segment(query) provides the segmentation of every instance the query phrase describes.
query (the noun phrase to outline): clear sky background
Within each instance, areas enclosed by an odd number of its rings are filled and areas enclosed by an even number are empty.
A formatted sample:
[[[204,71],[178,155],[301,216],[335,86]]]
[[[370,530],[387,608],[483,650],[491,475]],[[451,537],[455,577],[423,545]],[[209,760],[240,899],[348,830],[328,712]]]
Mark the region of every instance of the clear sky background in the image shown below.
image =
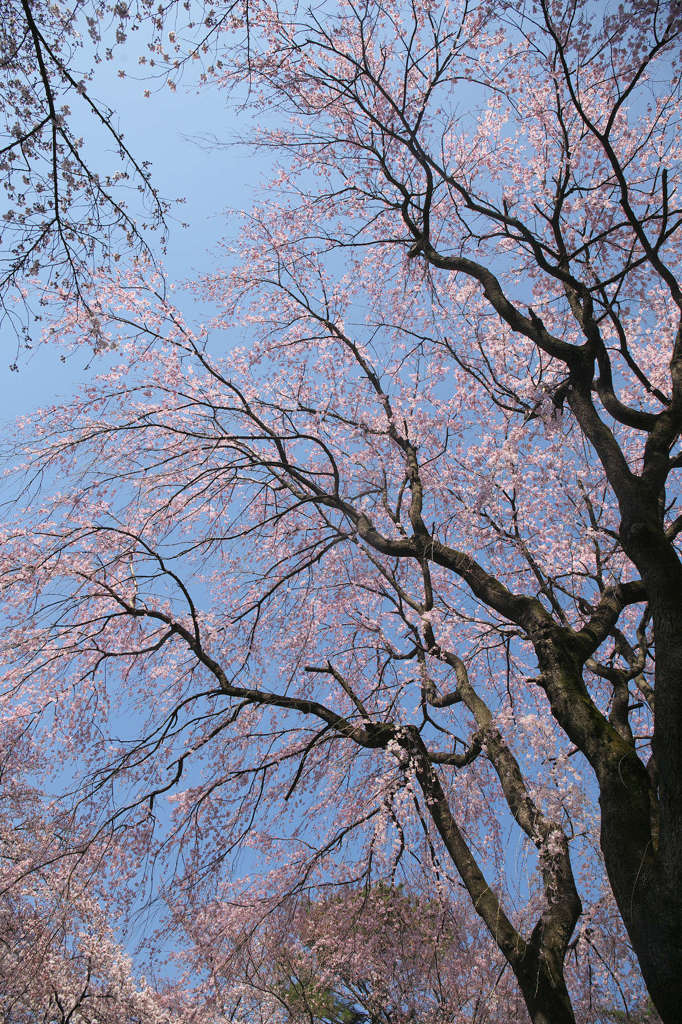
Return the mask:
[[[262,157],[256,159],[251,149],[235,144],[237,133],[248,133],[248,120],[239,116],[228,95],[210,87],[198,92],[188,79],[181,81],[174,93],[166,86],[156,88],[139,77],[138,57],[143,50],[143,39],[134,35],[116,54],[116,61],[101,65],[90,94],[116,110],[128,147],[138,160],[151,160],[153,181],[164,199],[186,198],[186,203],[171,212],[169,243],[164,263],[172,279],[181,282],[216,264],[210,252],[227,232],[225,209],[249,207],[255,198],[255,188],[262,176],[254,167],[254,158],[263,169],[268,165]],[[6,433],[15,418],[70,394],[97,369],[89,351],[73,352],[63,364],[59,351],[50,346],[40,346],[32,353],[20,353],[18,373],[8,369],[16,356],[16,339],[10,328],[2,328],[0,368],[0,421]],[[112,163],[93,143],[91,122],[78,127],[91,151],[93,165],[103,170]],[[209,149],[198,141],[207,134],[232,144]],[[118,68],[126,70],[126,79],[118,78]],[[148,99],[142,95],[148,87],[153,91]],[[180,221],[189,222],[189,228],[182,228]]]

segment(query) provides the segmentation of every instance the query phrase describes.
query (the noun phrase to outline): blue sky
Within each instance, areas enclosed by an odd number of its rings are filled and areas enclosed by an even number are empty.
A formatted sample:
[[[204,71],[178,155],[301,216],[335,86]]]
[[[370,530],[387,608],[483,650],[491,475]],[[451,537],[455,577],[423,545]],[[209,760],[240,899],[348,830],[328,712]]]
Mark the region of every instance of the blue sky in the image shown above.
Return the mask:
[[[227,145],[210,149],[196,141],[209,134],[227,142],[234,141],[238,132],[248,132],[248,121],[239,117],[230,98],[211,87],[200,92],[187,81],[181,82],[174,94],[166,87],[156,89],[147,100],[142,93],[151,85],[139,77],[138,57],[143,41],[135,36],[118,51],[116,62],[101,65],[90,93],[116,110],[129,147],[138,160],[151,160],[153,181],[166,200],[184,196],[186,203],[175,211],[176,220],[172,222],[165,265],[172,279],[183,280],[212,265],[211,250],[226,231],[225,209],[250,206],[261,175],[254,173],[254,154],[247,146]],[[0,423],[7,428],[17,416],[29,413],[59,397],[68,397],[97,367],[88,366],[91,352],[75,352],[62,364],[59,352],[47,345],[20,356],[18,373],[8,369],[16,355],[16,338],[6,327],[0,341],[4,357],[0,361]],[[106,167],[106,154],[98,151],[88,124],[80,129],[91,150],[93,166]],[[118,78],[118,68],[126,70],[126,79]],[[190,228],[182,228],[180,220],[188,221]]]

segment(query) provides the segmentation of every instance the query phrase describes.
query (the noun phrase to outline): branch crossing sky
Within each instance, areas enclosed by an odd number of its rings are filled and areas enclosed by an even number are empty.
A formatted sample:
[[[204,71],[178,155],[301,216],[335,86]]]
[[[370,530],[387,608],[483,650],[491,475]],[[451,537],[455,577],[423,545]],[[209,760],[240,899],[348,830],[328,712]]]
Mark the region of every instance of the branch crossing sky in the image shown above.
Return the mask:
[[[185,202],[171,210],[169,243],[164,263],[171,279],[179,282],[196,276],[211,265],[211,252],[220,238],[230,233],[225,211],[229,208],[249,207],[261,175],[254,173],[253,155],[247,147],[236,144],[237,133],[248,134],[246,119],[240,121],[226,95],[205,89],[200,95],[186,75],[173,94],[165,84],[156,88],[142,77],[137,58],[143,51],[143,39],[134,36],[117,52],[115,61],[100,64],[90,95],[115,109],[128,146],[137,159],[151,161],[153,181],[165,199],[183,198]],[[56,346],[37,346],[35,351],[17,354],[17,342],[9,324],[0,329],[0,423],[7,428],[18,417],[60,398],[66,398],[104,364],[93,362],[91,351],[71,353],[64,363]],[[85,123],[81,130],[94,167],[103,170],[108,164],[105,153],[96,151],[91,124]],[[212,146],[206,141],[209,137],[220,141],[221,146]],[[9,370],[16,358],[20,372]]]

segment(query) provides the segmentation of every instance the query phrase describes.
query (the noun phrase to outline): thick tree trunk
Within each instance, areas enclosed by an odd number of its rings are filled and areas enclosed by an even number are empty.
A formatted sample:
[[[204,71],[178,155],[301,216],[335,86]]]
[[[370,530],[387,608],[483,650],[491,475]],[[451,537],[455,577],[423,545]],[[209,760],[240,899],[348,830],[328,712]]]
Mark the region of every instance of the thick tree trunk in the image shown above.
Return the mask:
[[[667,884],[660,855],[656,850],[651,835],[642,842],[645,819],[651,812],[642,785],[628,785],[631,778],[630,766],[624,766],[624,771],[602,783],[600,801],[602,811],[601,843],[610,884],[637,957],[651,998],[665,1024],[679,1024],[682,1004],[682,909],[681,892]]]
[[[655,723],[653,748],[658,780],[658,837],[655,878],[637,879],[634,897],[625,892],[621,912],[625,915],[628,897],[633,905],[631,935],[651,997],[665,1024],[678,1024],[682,1017],[682,579],[675,595],[662,588],[652,594],[651,605],[656,650]],[[650,888],[643,901],[637,891],[644,887]]]
[[[640,573],[645,588],[654,626],[655,674],[654,771],[650,780],[632,745],[614,746],[604,756],[584,730],[576,745],[588,755],[599,780],[602,815],[602,848],[611,885],[652,999],[665,1024],[678,1024],[682,1018],[682,564],[664,527],[665,487],[671,468],[670,451],[682,432],[682,325],[680,321],[671,361],[672,403],[652,421],[638,427],[648,430],[641,475],[634,474],[610,429],[599,416],[592,400],[593,370],[591,353],[582,365],[574,364],[574,382],[568,397],[572,411],[599,458],[618,501],[621,517],[619,533],[623,549]],[[577,717],[554,710],[560,695],[558,688],[552,702],[555,715],[570,736]],[[595,324],[589,343],[599,340]],[[611,746],[608,735],[596,739]],[[576,317],[584,328],[583,309]],[[673,292],[679,299],[679,288],[675,283]]]
[[[532,952],[522,963],[513,968],[522,991],[525,1002],[533,1024],[575,1024],[575,1018],[561,968],[553,971],[543,957]]]
[[[590,761],[599,781],[601,814],[601,844],[609,880],[651,998],[665,1024],[680,1024],[682,1001],[682,906],[680,820],[682,789],[682,572],[674,610],[672,604],[673,588],[659,587],[651,604],[656,640],[656,720],[654,748],[661,783],[659,795],[633,744],[626,741],[595,710],[583,684],[579,659],[569,644],[563,643],[559,632],[547,635],[536,644],[546,689],[555,717]],[[663,593],[669,594],[662,610]]]
[[[602,785],[602,845],[610,881],[652,1000],[665,1024],[678,1024],[682,1017],[682,566],[661,528],[651,526],[651,516],[644,516],[640,507],[638,521],[625,525],[622,531],[624,546],[640,571],[647,590],[654,629],[655,657],[655,720],[653,746],[657,791],[652,792],[648,810],[650,834],[646,848],[626,853],[623,841],[627,826],[614,819],[620,808],[630,808],[629,818],[642,822],[647,814],[641,787],[628,787],[627,776],[612,779],[609,786]]]
[[[659,856],[665,881],[670,890],[678,893],[682,892],[682,577],[679,583],[680,588],[675,595],[658,594],[652,597],[650,604],[653,618],[656,653],[656,681],[655,690],[656,710],[653,747],[658,779],[660,819]]]

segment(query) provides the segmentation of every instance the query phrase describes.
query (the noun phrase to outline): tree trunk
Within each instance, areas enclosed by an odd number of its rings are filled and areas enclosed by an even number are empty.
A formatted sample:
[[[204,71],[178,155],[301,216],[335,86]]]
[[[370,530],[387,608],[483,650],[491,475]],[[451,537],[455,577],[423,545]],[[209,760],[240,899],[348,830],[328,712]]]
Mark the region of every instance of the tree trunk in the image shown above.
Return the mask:
[[[650,591],[656,650],[655,721],[653,748],[658,780],[659,828],[657,858],[657,877],[650,880],[651,891],[645,907],[639,908],[642,901],[637,894],[633,902],[638,920],[636,950],[651,997],[665,1024],[678,1024],[682,1017],[682,580],[675,595],[663,588]],[[645,888],[650,879],[635,882],[637,889]]]
[[[678,587],[666,586],[659,576],[655,587],[642,573],[648,593],[657,595],[650,601],[656,641],[656,667],[654,752],[661,783],[659,797],[650,774],[632,745],[611,729],[602,715],[594,715],[592,703],[583,685],[580,664],[569,644],[562,644],[560,634],[549,635],[535,644],[546,690],[556,719],[588,758],[598,778],[601,813],[601,847],[610,884],[650,994],[664,1024],[680,1024],[682,1001],[682,841],[680,837],[680,811],[682,801],[682,570]]]
[[[643,977],[655,1006],[665,1024],[679,1024],[682,1004],[682,914],[681,893],[667,884],[660,854],[655,849],[651,835],[643,844],[641,840],[642,825],[651,812],[641,786],[629,785],[631,778],[630,766],[622,765],[622,772],[602,782],[600,800],[602,812],[601,843],[610,884],[641,968]]]
[[[521,988],[524,999],[533,1024],[576,1024],[569,995],[564,981],[562,967],[553,971],[544,957],[531,947],[527,955],[522,962],[514,967],[514,972]]]
[[[622,791],[628,779],[612,780],[612,788],[621,787],[621,794],[602,793],[602,846],[610,881],[652,1000],[665,1024],[678,1024],[682,1017],[682,567],[673,548],[661,529],[651,525],[651,516],[644,516],[640,507],[637,520],[621,531],[626,551],[640,571],[648,593],[654,631],[655,655],[655,718],[653,748],[657,794],[654,790],[649,813],[651,835],[646,848],[640,850],[636,860],[624,854],[623,835],[628,826],[614,820],[614,813],[625,802],[640,820],[646,813],[646,807],[631,808],[642,796]]]
[[[538,922],[529,942],[515,929],[483,875],[453,815],[436,771],[429,758],[417,730],[412,730],[405,745],[413,759],[418,780],[434,823],[478,913],[509,964],[517,980],[533,1024],[576,1024],[563,973],[563,963],[568,939],[580,912],[580,903],[571,878],[564,896],[564,904],[570,924],[549,914]]]

